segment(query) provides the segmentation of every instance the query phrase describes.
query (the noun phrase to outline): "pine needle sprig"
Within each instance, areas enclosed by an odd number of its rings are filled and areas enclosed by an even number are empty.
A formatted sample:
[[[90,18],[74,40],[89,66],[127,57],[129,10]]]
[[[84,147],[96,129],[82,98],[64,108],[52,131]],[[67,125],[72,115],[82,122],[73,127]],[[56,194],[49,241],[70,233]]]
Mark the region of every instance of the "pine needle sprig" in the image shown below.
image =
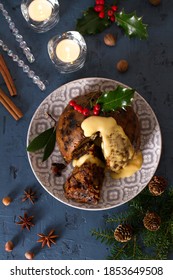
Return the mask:
[[[114,240],[113,233],[112,229],[108,229],[102,230],[98,229],[98,230],[93,229],[91,232],[91,235],[94,236],[95,236],[96,240],[100,240],[101,243],[106,243],[104,244],[109,245],[113,244]]]
[[[117,214],[114,214],[106,219],[106,223],[122,223],[126,221],[127,221],[127,220],[129,216],[129,212],[127,211],[126,211],[122,213],[119,213],[118,217]]]
[[[116,213],[111,216],[105,218],[106,222],[105,225],[110,228],[103,229],[93,230],[92,235],[96,237],[96,239],[110,246],[110,252],[107,259],[116,260],[126,260],[130,259],[135,260],[151,260],[149,259],[158,260],[165,260],[170,258],[170,254],[173,250],[173,187],[169,186],[165,192],[161,195],[155,197],[151,192],[150,194],[149,188],[146,187],[141,193],[128,203],[128,209],[124,212]],[[131,226],[133,230],[133,237],[129,240],[125,240],[120,242],[115,239],[115,230],[122,224],[126,224]],[[157,229],[157,230],[150,229],[145,226],[144,222],[144,218],[148,212],[155,212],[161,218],[161,223]]]

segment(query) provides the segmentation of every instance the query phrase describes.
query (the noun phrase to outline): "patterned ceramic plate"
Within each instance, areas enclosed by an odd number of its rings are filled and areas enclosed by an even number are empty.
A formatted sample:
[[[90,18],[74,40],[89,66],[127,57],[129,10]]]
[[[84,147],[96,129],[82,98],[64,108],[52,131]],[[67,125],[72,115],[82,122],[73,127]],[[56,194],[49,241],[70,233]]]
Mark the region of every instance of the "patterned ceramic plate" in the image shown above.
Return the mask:
[[[52,162],[62,162],[62,158],[57,146],[56,146],[54,151],[47,161],[42,162],[43,151],[39,151],[34,153],[28,153],[28,156],[31,167],[38,181],[45,189],[47,191],[58,200],[70,206],[86,210],[103,210],[112,208],[120,205],[130,200],[140,193],[152,178],[158,166],[161,154],[161,148],[162,142],[159,124],[155,115],[148,103],[136,92],[135,93],[133,104],[134,109],[139,119],[141,126],[141,148],[143,156],[143,164],[141,170],[137,172],[129,178],[114,180],[107,173],[102,189],[100,202],[96,205],[83,204],[68,200],[64,196],[63,186],[66,179],[70,174],[72,169],[71,164],[66,168],[61,177],[56,177],[50,172]],[[60,87],[50,94],[40,105],[33,116],[29,128],[27,138],[27,144],[40,133],[53,125],[52,121],[47,117],[46,112],[49,112],[56,120],[58,118],[69,101],[78,95],[83,95],[92,91],[98,91],[113,90],[120,83],[113,80],[102,78],[86,78],[70,82]]]

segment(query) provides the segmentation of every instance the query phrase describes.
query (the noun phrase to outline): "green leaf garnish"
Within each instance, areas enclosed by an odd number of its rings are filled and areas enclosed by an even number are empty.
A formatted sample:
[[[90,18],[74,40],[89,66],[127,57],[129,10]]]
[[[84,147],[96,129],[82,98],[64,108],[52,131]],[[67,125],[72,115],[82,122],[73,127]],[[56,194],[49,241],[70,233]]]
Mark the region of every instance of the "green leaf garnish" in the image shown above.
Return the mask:
[[[34,152],[41,149],[45,147],[49,140],[51,136],[54,131],[54,127],[52,127],[48,129],[41,133],[31,141],[27,148],[27,151],[32,152]]]
[[[55,128],[49,139],[45,147],[44,152],[43,158],[42,162],[43,161],[47,160],[49,156],[50,156],[54,149],[56,140],[56,130]]]
[[[136,37],[140,39],[146,39],[148,36],[147,29],[147,25],[142,22],[142,17],[137,17],[136,12],[131,12],[133,13],[126,14],[123,9],[119,12],[115,12],[115,22],[110,21],[109,16],[108,18],[107,12],[110,8],[110,6],[105,6],[104,13],[105,11],[105,17],[103,18],[99,18],[99,14],[95,11],[93,7],[90,7],[84,12],[82,17],[77,20],[76,29],[79,32],[84,35],[90,35],[102,32],[103,31],[112,24],[114,23],[121,27],[129,38],[134,37]]]
[[[50,156],[54,149],[56,140],[56,126],[55,126],[48,129],[41,133],[32,140],[28,146],[27,149],[28,152],[34,152],[44,148],[44,152],[42,161],[43,161],[47,160],[49,156]]]
[[[147,25],[145,24],[143,24],[141,16],[139,19],[136,15],[136,12],[133,12],[129,14],[125,14],[124,9],[122,11],[116,14],[116,21],[118,26],[122,27],[126,35],[130,37],[137,37],[141,39],[145,39],[148,37],[147,30]]]
[[[101,19],[99,18],[97,13],[94,11],[93,7],[90,7],[83,15],[80,19],[77,20],[76,29],[77,31],[83,35],[89,34],[89,35],[98,33],[102,32],[106,28],[111,25],[111,23],[108,19],[108,18]]]
[[[123,109],[127,106],[130,106],[133,99],[134,94],[135,90],[124,87],[118,85],[116,89],[112,91],[106,92],[105,92],[98,98],[97,103],[99,103],[101,106],[102,111],[108,112],[111,111],[115,111],[120,108],[124,108]]]

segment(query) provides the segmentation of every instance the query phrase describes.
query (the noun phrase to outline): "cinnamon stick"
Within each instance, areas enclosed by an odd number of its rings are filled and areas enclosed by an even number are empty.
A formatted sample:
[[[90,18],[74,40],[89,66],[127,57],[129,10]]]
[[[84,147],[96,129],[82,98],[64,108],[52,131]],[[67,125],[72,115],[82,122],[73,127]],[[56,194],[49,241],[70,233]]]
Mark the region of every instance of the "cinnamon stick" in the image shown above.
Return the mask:
[[[0,72],[3,77],[4,80],[6,84],[11,96],[13,96],[17,95],[17,91],[13,80],[8,68],[2,55],[0,53]]]
[[[23,117],[23,113],[21,111],[10,99],[0,88],[0,103],[2,103],[2,104],[14,118],[16,120],[18,120]]]

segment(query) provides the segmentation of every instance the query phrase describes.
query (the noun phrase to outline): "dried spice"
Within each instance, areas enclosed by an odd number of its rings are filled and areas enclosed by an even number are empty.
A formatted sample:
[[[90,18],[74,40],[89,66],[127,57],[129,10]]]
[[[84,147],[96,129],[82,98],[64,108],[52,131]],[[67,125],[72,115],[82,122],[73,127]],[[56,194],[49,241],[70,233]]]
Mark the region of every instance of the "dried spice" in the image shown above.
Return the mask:
[[[41,242],[42,244],[42,248],[46,245],[50,248],[52,244],[56,244],[55,240],[58,236],[59,235],[55,235],[54,232],[56,230],[52,229],[49,233],[50,234],[46,235],[42,233],[40,234],[36,234],[41,238],[36,242]]]
[[[29,200],[33,205],[37,197],[36,196],[36,192],[34,192],[31,188],[29,189],[24,191],[24,195],[22,199],[22,202],[26,202],[24,201]]]
[[[28,216],[27,213],[24,213],[24,217],[20,216],[19,217],[20,221],[18,222],[16,222],[16,224],[21,226],[22,229],[27,228],[27,230],[31,231],[30,230],[30,228],[34,226],[34,223],[33,225],[32,221],[34,217],[35,216]]]

